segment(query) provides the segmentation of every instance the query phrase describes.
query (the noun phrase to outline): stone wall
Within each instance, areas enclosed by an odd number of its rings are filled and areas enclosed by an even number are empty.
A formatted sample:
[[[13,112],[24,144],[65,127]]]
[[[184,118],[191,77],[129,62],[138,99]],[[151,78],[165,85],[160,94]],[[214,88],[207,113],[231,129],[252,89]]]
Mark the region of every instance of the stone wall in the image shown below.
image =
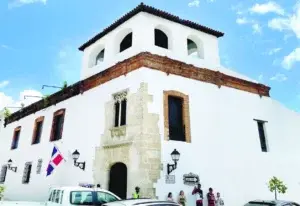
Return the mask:
[[[114,107],[114,101],[113,99],[106,104],[106,110],[105,131],[101,138],[101,146],[96,148],[96,152],[94,164],[94,177],[95,183],[100,183],[102,187],[108,189],[109,181],[109,174],[111,166],[116,163],[119,162],[126,164],[128,177],[127,178],[127,197],[130,197],[136,185],[141,188],[141,195],[144,197],[156,197],[155,192],[154,185],[160,177],[161,165],[161,141],[158,124],[158,114],[153,114],[148,112],[148,103],[152,102],[152,96],[148,94],[148,88],[146,83],[141,83],[140,87],[136,93],[127,90],[127,109],[126,126],[122,126],[117,128],[113,127]]]

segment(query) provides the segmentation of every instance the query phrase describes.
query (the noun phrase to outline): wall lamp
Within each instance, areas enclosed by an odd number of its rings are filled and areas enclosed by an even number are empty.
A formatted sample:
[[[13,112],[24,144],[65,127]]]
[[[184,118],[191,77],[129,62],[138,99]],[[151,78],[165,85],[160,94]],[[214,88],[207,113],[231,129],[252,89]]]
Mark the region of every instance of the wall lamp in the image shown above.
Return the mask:
[[[17,167],[12,167],[11,164],[12,166],[12,161],[13,160],[9,159],[7,165],[8,167],[7,168],[12,171],[15,172],[17,171]]]
[[[80,169],[85,170],[85,163],[87,162],[77,162],[77,161],[79,158],[80,157],[80,153],[76,150],[72,153],[72,157],[74,161],[74,165],[75,167],[79,167]]]
[[[167,164],[167,173],[168,175],[177,168],[177,163],[180,157],[180,153],[175,149],[174,150],[171,154],[171,157],[174,162],[174,164]]]

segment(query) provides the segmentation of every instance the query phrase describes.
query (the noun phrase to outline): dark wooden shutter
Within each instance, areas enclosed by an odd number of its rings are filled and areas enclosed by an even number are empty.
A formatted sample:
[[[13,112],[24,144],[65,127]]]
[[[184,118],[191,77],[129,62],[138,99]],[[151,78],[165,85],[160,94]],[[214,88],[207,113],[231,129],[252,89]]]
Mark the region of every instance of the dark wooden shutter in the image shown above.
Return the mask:
[[[183,99],[179,97],[168,96],[168,105],[169,125],[169,134],[170,140],[181,141],[185,141],[184,125],[183,116]]]
[[[263,152],[267,152],[266,137],[265,138],[264,123],[262,122],[257,122],[258,124],[259,137],[260,139],[261,148]]]
[[[119,116],[120,108],[120,104],[117,100],[117,102],[115,102],[115,127],[118,127],[119,125]]]
[[[121,102],[121,121],[120,125],[123,126],[121,125],[126,125],[126,120],[127,106],[127,100],[125,99],[124,98]]]

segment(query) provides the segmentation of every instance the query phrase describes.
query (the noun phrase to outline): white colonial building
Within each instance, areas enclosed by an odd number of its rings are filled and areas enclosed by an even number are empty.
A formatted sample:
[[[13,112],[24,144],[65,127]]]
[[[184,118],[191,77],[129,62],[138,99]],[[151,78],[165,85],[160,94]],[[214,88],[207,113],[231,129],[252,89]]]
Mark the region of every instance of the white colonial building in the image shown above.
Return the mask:
[[[271,177],[276,176],[286,183],[288,191],[279,198],[300,201],[300,116],[272,99],[269,94],[270,88],[227,69],[221,65],[218,46],[218,39],[223,33],[145,5],[141,4],[78,48],[83,52],[83,61],[80,81],[1,120],[0,137],[0,165],[2,166],[0,180],[6,187],[5,198],[13,200],[35,200],[42,201],[46,199],[49,187],[64,185],[77,185],[82,182],[97,183],[124,198],[130,197],[136,185],[140,187],[142,196],[150,196],[165,199],[168,192],[172,192],[175,198],[182,189],[187,196],[189,206],[195,205],[195,197],[191,195],[195,182],[187,182],[187,176],[198,177],[206,194],[209,187],[222,194],[226,205],[239,206],[252,199],[272,199],[273,195],[268,189],[267,183]],[[46,170],[54,144],[58,147],[66,160],[54,170],[52,175],[46,177]],[[81,154],[77,162],[85,162],[84,171],[74,165],[71,155],[76,150]],[[175,164],[170,154],[176,150],[181,154],[174,170],[168,172],[167,164]],[[8,168],[8,160],[13,160]]]

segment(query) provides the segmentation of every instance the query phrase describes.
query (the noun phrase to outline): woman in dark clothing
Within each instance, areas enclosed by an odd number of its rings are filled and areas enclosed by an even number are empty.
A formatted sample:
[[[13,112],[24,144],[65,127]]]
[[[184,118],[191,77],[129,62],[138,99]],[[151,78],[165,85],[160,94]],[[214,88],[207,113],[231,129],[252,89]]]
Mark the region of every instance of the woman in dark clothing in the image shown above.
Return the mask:
[[[215,198],[214,194],[213,193],[213,189],[211,188],[209,188],[209,192],[207,194],[208,206],[215,206],[216,199]]]

